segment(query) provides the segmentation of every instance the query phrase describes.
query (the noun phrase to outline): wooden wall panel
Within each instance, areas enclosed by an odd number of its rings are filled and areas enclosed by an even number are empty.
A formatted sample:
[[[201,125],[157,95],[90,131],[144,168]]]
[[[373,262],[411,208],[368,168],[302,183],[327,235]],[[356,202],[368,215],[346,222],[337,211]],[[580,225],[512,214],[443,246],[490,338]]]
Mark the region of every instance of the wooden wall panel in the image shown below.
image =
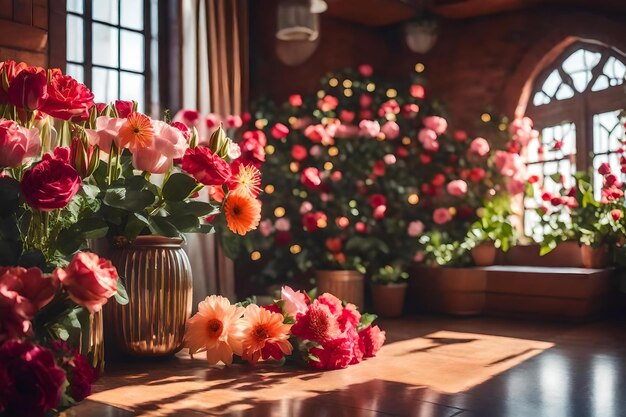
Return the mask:
[[[8,60],[23,61],[31,65],[48,66],[48,31],[49,9],[48,0],[0,0],[0,61]]]

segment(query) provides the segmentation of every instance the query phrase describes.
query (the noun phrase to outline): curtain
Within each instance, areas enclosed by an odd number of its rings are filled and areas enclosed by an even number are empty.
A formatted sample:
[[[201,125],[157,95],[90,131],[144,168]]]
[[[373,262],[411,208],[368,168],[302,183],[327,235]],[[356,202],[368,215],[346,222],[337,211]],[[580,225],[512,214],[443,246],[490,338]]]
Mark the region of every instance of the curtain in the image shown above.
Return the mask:
[[[246,108],[248,89],[248,0],[182,0],[182,9],[181,13],[183,25],[182,41],[183,107],[189,109],[197,109],[202,114],[215,113],[224,117],[228,115],[240,115]],[[192,264],[194,287],[194,306],[207,295],[219,294],[235,300],[234,263],[225,257],[214,235],[188,235],[187,251]]]

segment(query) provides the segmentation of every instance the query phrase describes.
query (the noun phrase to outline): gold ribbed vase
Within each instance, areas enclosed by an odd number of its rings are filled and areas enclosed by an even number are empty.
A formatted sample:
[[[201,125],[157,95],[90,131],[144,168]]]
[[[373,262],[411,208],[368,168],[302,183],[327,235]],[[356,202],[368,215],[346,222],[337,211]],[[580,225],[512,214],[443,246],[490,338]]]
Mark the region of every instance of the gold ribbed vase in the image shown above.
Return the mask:
[[[124,277],[129,299],[129,304],[108,303],[106,322],[114,337],[118,349],[127,354],[138,356],[147,356],[151,357],[172,355],[181,349],[186,321],[191,314],[192,300],[192,285],[191,266],[187,255],[182,248],[183,240],[158,236],[139,236],[134,242],[121,245],[112,249],[111,259],[121,277]]]
[[[354,304],[361,309],[364,307],[364,275],[358,272],[351,270],[320,270],[315,272],[318,294],[327,292],[333,294],[338,298]]]

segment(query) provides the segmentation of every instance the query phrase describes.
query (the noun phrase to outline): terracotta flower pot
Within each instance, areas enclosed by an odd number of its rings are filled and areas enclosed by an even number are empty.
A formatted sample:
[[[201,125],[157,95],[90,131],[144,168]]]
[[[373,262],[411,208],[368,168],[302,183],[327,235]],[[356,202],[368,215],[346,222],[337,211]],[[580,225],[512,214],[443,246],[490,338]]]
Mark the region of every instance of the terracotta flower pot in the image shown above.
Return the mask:
[[[140,236],[133,242],[112,248],[111,261],[116,267],[120,276],[124,277],[129,299],[128,305],[120,305],[114,302],[108,303],[105,307],[107,329],[112,335],[119,350],[129,355],[154,357],[172,355],[181,349],[186,321],[191,314],[192,300],[192,286],[191,267],[188,257],[182,248],[183,240],[158,236]]]
[[[405,281],[401,283],[381,284],[372,284],[372,292],[374,311],[378,316],[388,318],[398,317],[402,315],[404,306],[406,293],[408,285]]]
[[[601,269],[606,268],[609,264],[609,253],[607,245],[603,245],[597,248],[587,245],[583,245],[580,247],[583,266],[586,268],[595,269]]]
[[[333,294],[338,298],[354,304],[361,309],[364,307],[364,276],[360,272],[349,270],[341,270],[337,271],[331,270],[319,270],[315,274],[317,284],[318,294],[327,292]]]
[[[474,247],[471,251],[471,255],[476,266],[489,266],[494,264],[496,259],[497,251],[493,243],[489,242],[484,242]]]

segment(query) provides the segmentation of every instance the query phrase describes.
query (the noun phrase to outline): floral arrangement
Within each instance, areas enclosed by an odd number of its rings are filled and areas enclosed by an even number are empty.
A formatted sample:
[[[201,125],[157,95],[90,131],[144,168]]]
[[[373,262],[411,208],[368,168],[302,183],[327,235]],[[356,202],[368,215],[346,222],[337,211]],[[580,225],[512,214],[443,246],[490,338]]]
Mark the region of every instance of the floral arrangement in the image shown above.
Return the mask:
[[[131,242],[139,235],[146,234],[180,237],[189,232],[212,233],[216,216],[223,211],[227,228],[240,235],[257,228],[262,207],[257,197],[260,191],[260,173],[255,164],[245,157],[247,151],[231,141],[219,125],[202,144],[197,131],[183,123],[157,120],[138,112],[136,102],[117,101],[111,104],[95,104],[93,95],[86,86],[56,69],[45,69],[7,60],[0,65],[0,268],[0,355],[7,358],[0,363],[0,410],[13,410],[19,400],[33,408],[29,415],[44,415],[47,411],[83,399],[76,393],[87,392],[86,381],[93,381],[83,371],[83,357],[88,351],[84,341],[89,339],[90,323],[107,299],[113,296],[121,303],[127,303],[124,287],[111,263],[89,252],[91,240],[106,238],[116,244]],[[27,386],[15,379],[22,375],[32,373]],[[89,362],[94,366],[101,358],[91,357]],[[27,402],[24,395],[33,396]]]
[[[392,83],[376,78],[370,65],[362,65],[357,70],[349,69],[322,77],[320,90],[313,96],[293,95],[280,107],[269,101],[260,102],[254,115],[253,127],[243,133],[243,137],[258,137],[272,158],[264,164],[262,220],[258,231],[240,245],[228,251],[232,257],[245,253],[249,256],[254,275],[270,281],[299,275],[311,269],[355,269],[372,274],[388,267],[403,270],[412,262],[422,262],[428,255],[419,241],[420,236],[436,233],[451,241],[462,242],[471,225],[480,218],[478,210],[495,194],[517,195],[524,191],[525,170],[519,154],[522,145],[534,132],[527,118],[510,124],[511,134],[489,141],[480,137],[472,138],[464,131],[450,128],[441,105],[429,98],[424,77],[416,71],[409,84]],[[391,276],[401,279],[402,272]]]
[[[234,355],[251,364],[255,364],[262,360],[282,360],[291,359],[304,362],[311,369],[326,370],[344,368],[375,356],[385,342],[385,332],[371,324],[376,317],[368,314],[361,315],[353,304],[345,304],[327,292],[314,299],[306,292],[294,290],[286,286],[281,289],[280,298],[270,305],[262,306],[249,302],[231,305],[227,298],[212,295],[199,303],[198,312],[188,321],[184,341],[190,355],[205,351],[208,363],[212,365],[220,363],[231,365]]]

